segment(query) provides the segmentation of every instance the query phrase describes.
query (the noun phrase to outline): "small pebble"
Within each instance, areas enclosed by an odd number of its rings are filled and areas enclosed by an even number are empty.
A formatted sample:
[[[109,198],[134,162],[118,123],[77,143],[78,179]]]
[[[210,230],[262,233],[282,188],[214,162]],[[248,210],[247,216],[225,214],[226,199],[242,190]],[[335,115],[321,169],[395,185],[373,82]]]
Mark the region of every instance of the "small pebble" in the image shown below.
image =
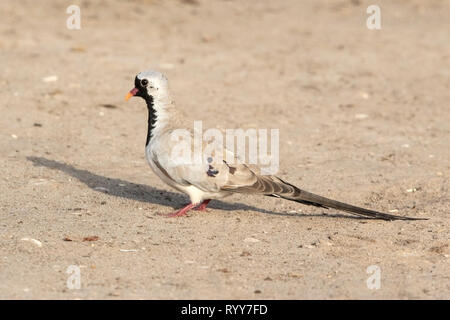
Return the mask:
[[[49,76],[42,78],[42,81],[47,82],[54,82],[58,80],[58,77],[55,75],[51,75],[53,76]]]
[[[364,99],[369,99],[370,95],[366,92],[361,92],[361,97]]]
[[[27,241],[32,243],[38,246],[38,247],[42,247],[42,243],[38,240],[31,238],[26,237],[21,239],[23,241]]]
[[[361,114],[357,114],[355,115],[355,119],[356,119],[360,120],[365,119],[369,117],[370,116],[366,114],[362,114],[361,112]]]

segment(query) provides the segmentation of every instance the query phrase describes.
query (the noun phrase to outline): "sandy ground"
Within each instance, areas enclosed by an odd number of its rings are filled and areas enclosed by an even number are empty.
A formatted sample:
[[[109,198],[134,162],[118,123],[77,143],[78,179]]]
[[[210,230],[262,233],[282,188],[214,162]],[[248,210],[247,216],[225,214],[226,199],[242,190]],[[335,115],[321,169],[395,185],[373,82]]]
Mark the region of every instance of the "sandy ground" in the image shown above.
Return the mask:
[[[292,299],[329,298],[450,299],[449,195],[450,157],[450,1],[376,1],[381,8],[382,28],[376,31],[366,29],[367,1],[119,1],[80,1],[82,30],[66,29],[66,8],[72,1],[20,1],[4,0],[0,2],[0,88],[1,96],[0,141],[1,173],[0,196],[0,298],[27,299],[158,298]],[[272,198],[237,196],[212,203],[209,212],[192,212],[187,218],[169,219],[157,216],[184,205],[188,198],[173,192],[151,172],[144,158],[147,111],[141,99],[124,102],[124,94],[131,89],[136,72],[154,67],[167,74],[176,103],[194,120],[204,120],[204,127],[237,128],[280,128],[280,177],[307,190],[343,201],[388,212],[397,209],[398,214],[430,218],[426,221],[389,222],[358,219],[344,213],[308,207]],[[68,266],[80,266],[82,289],[67,289]],[[377,290],[367,288],[368,266],[379,266],[382,286]],[[57,76],[57,81],[43,81],[48,76]]]

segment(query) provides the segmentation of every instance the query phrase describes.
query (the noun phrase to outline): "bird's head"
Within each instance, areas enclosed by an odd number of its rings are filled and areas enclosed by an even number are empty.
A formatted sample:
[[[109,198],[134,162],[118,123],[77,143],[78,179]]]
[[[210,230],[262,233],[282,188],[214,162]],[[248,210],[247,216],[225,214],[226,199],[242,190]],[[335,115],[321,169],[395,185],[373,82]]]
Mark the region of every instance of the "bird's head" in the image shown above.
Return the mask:
[[[166,77],[161,73],[157,71],[151,70],[139,72],[135,78],[135,86],[125,97],[127,102],[131,97],[136,96],[141,97],[147,101],[150,100],[161,100],[167,98],[168,94],[168,82]]]

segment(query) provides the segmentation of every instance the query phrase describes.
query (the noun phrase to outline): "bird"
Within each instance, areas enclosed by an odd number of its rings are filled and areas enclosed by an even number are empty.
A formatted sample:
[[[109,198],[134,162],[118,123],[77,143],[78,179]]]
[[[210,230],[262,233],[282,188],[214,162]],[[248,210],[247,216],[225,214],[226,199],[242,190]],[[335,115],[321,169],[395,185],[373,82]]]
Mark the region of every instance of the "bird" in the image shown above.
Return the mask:
[[[180,161],[175,155],[175,149],[180,146],[174,139],[174,133],[181,128],[188,128],[186,117],[180,111],[176,106],[170,95],[168,81],[165,75],[155,70],[148,70],[137,73],[134,80],[134,88],[127,93],[125,98],[126,102],[133,97],[140,97],[146,102],[148,113],[148,120],[145,150],[146,159],[154,173],[164,182],[176,190],[189,195],[190,203],[178,210],[164,215],[168,217],[177,217],[184,216],[191,210],[204,211],[211,200],[223,198],[238,193],[242,194],[268,196],[296,202],[301,204],[328,209],[335,209],[366,218],[386,220],[425,220],[422,218],[418,218],[388,214],[356,206],[324,197],[304,190],[274,175],[261,175],[258,170],[240,160],[239,155],[235,155],[232,150],[223,149],[227,160],[214,161],[214,157],[221,159],[216,153],[201,155],[201,161],[187,162]],[[228,160],[230,156],[237,161],[232,163]]]

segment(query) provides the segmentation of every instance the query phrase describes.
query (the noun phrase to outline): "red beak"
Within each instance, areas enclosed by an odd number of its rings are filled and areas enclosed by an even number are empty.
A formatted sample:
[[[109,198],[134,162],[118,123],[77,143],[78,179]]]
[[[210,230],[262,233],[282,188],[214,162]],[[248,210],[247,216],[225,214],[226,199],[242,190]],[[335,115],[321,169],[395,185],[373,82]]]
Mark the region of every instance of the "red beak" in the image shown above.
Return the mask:
[[[136,95],[139,90],[136,88],[134,88],[126,95],[125,100],[127,101],[132,97]]]

